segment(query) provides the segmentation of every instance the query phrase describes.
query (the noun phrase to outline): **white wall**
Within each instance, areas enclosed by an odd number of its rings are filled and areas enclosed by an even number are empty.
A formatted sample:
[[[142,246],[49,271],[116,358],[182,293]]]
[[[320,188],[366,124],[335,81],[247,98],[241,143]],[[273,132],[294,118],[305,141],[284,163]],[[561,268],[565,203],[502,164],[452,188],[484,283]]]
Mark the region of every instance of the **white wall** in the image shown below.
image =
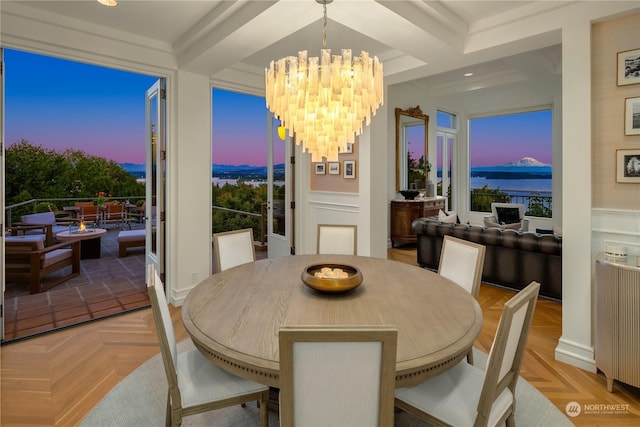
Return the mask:
[[[210,81],[208,77],[179,70],[169,101],[173,114],[169,114],[173,126],[168,143],[167,202],[167,228],[166,263],[168,297],[171,302],[180,304],[191,288],[211,274],[212,268],[211,245],[211,215],[212,209],[211,172],[211,110],[212,106]]]

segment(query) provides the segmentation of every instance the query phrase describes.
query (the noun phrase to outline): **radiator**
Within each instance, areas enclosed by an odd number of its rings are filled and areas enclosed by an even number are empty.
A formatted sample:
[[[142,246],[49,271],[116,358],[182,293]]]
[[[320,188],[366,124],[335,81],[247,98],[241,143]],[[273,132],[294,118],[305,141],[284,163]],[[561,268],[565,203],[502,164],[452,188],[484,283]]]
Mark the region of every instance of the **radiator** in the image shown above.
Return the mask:
[[[607,388],[609,392],[613,392],[613,381],[617,380],[636,387],[640,387],[640,267],[636,266],[636,257],[624,258],[608,258],[602,255],[596,259],[596,270],[595,293],[596,302],[595,321],[595,357],[597,367],[605,374],[607,381]]]

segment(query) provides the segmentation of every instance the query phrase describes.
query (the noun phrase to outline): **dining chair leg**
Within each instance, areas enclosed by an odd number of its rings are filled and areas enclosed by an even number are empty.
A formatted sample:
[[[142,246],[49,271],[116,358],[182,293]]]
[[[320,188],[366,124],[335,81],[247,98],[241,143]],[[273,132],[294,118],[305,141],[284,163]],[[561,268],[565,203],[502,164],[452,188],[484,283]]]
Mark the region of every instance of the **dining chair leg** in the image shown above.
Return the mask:
[[[268,391],[266,391],[261,394],[261,398],[259,402],[258,401],[258,405],[260,409],[260,421],[261,427],[268,427],[268,403],[269,395]]]
[[[171,399],[171,397],[170,393],[167,393],[167,401],[166,410],[165,425],[166,427],[170,427],[172,423]]]

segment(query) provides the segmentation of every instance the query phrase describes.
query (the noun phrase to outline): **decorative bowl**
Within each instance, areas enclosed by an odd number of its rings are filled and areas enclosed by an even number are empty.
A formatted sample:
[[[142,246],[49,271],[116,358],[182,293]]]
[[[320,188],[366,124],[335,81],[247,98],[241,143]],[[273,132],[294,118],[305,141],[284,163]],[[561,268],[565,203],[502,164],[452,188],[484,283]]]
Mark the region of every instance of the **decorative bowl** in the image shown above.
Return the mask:
[[[416,196],[420,195],[419,194],[419,191],[413,190],[401,190],[400,192],[406,200],[414,200]]]
[[[357,267],[343,264],[325,263],[313,264],[305,267],[301,275],[302,282],[309,287],[320,292],[335,293],[345,292],[353,289],[357,287],[362,283],[363,277],[360,271]],[[347,274],[346,277],[317,277],[317,273],[321,275],[324,268],[327,273],[329,268],[333,273],[338,269]]]

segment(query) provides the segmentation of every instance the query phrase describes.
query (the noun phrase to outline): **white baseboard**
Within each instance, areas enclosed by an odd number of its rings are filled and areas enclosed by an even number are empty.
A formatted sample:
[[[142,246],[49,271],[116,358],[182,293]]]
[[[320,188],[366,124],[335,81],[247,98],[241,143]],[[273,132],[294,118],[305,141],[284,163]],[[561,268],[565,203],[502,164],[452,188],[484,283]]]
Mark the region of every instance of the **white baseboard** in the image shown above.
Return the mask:
[[[187,289],[182,289],[179,291],[172,290],[169,299],[169,303],[170,303],[175,307],[179,307],[183,305],[184,301],[189,293],[194,287],[195,289],[195,285],[193,285],[193,286]]]
[[[561,337],[555,351],[555,359],[562,362],[572,365],[587,371],[595,373],[597,369],[595,361],[594,348],[589,346],[589,347],[564,339]]]

